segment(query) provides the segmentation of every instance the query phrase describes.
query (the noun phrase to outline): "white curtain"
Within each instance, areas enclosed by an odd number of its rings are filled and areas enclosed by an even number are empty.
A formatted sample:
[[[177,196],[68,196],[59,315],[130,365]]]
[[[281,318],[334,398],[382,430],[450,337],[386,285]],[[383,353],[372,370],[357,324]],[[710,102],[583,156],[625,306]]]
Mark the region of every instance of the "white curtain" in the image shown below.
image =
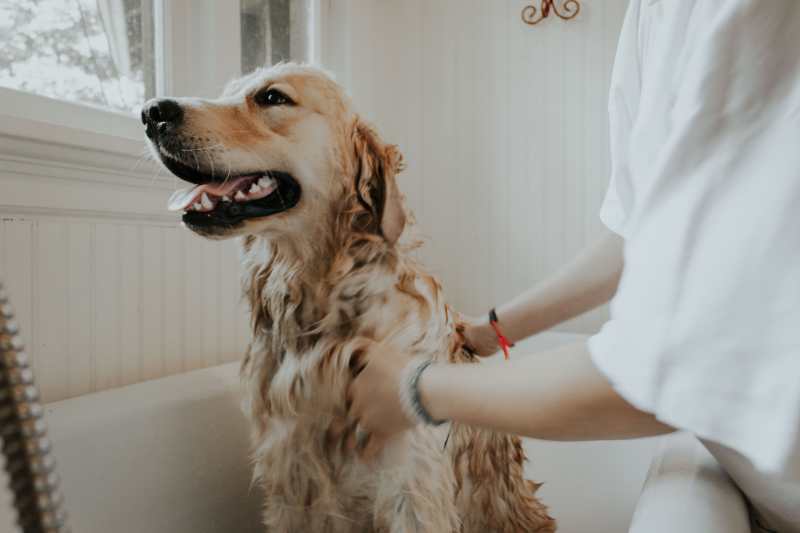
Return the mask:
[[[131,73],[130,53],[127,32],[126,16],[123,1],[121,0],[97,0],[98,11],[108,41],[109,51],[119,77],[130,77]]]

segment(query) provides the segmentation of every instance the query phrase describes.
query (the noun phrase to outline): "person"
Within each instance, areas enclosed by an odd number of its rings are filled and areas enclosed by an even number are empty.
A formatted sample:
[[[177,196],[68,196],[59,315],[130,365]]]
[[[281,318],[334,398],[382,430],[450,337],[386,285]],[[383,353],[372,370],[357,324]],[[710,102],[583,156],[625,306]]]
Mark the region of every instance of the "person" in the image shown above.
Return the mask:
[[[698,436],[749,499],[756,522],[767,531],[800,532],[800,58],[800,3],[795,0],[685,0],[681,2],[630,0],[618,46],[609,97],[612,172],[600,216],[610,231],[562,270],[496,310],[500,331],[513,343],[611,300],[609,321],[587,341],[531,356],[512,355],[511,361],[493,360],[480,365],[416,364],[421,373],[409,381],[409,356],[392,353],[369,361],[352,382],[350,416],[369,437],[368,450],[376,451],[387,438],[424,420],[448,420],[547,440],[627,439],[662,434],[677,428]],[[479,355],[487,355],[498,350],[498,337],[485,319],[467,319],[466,340]],[[419,409],[423,418],[402,403],[405,386]]]

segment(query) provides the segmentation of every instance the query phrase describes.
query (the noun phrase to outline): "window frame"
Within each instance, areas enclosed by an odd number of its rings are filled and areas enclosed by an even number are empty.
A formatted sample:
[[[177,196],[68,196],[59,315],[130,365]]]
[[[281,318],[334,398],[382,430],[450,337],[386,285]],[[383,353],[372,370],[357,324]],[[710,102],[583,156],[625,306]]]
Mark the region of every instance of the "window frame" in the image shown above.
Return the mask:
[[[156,87],[157,95],[190,95],[202,97],[216,97],[228,81],[240,75],[241,66],[240,11],[240,2],[216,2],[212,0],[153,0],[154,15]],[[50,158],[46,145],[54,144],[71,148],[78,159],[84,154],[86,164],[91,164],[97,152],[106,152],[140,160],[145,148],[140,119],[132,114],[79,102],[61,100],[14,89],[0,87],[0,162],[8,156]],[[320,59],[320,43],[323,33],[321,12],[331,0],[309,0],[312,9],[310,62],[318,63]]]

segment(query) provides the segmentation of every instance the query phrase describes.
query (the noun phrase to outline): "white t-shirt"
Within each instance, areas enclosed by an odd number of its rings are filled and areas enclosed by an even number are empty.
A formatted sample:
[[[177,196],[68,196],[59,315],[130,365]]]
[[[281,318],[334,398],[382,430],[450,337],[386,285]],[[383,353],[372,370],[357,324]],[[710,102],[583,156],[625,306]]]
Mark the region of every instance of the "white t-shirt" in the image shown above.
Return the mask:
[[[742,455],[735,465],[741,488],[779,531],[800,531],[800,0],[631,0],[619,43],[610,92],[612,176],[600,216],[608,227],[625,237],[625,270],[611,307],[611,319],[588,343],[594,362],[626,400],[675,427],[684,429]],[[781,493],[769,494],[770,479]],[[716,451],[725,468],[726,454]]]

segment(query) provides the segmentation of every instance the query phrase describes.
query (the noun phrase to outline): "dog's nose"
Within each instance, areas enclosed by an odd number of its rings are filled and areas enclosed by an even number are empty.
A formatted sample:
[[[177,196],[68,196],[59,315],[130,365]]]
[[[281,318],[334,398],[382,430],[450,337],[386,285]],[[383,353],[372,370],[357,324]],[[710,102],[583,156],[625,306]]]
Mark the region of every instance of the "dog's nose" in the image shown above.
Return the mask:
[[[183,110],[177,101],[169,99],[152,99],[144,104],[141,114],[142,123],[146,126],[146,133],[149,138],[153,139],[159,134],[165,134],[181,124],[183,117]]]

